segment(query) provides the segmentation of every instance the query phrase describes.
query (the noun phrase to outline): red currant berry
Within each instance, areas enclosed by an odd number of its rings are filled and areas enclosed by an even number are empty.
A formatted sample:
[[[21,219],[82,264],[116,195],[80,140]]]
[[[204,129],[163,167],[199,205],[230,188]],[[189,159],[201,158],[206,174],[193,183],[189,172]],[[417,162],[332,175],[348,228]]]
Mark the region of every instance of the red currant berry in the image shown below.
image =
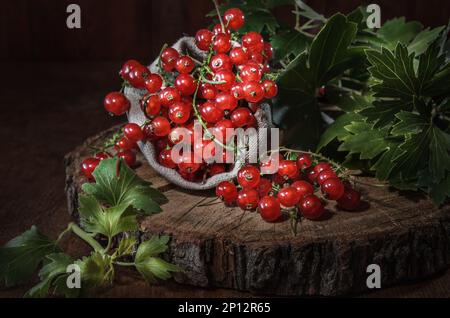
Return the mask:
[[[339,208],[343,210],[352,211],[356,210],[359,206],[361,201],[361,196],[359,192],[355,190],[350,188],[346,188],[343,195],[337,200],[338,206]]]
[[[106,159],[111,158],[111,154],[110,154],[107,152],[98,152],[100,153],[96,153],[94,157],[97,159],[99,159],[101,161]]]
[[[297,192],[300,198],[300,199],[308,195],[314,194],[314,187],[309,182],[301,180],[293,182],[291,186],[296,189]]]
[[[218,33],[213,40],[213,46],[214,50],[218,53],[227,53],[231,48],[231,39],[230,35],[222,33]]]
[[[240,169],[237,176],[237,180],[240,185],[244,188],[256,188],[258,185],[260,181],[260,173],[259,169],[254,166],[250,165],[246,165],[246,166]]]
[[[199,49],[204,51],[208,51],[212,42],[213,37],[213,33],[210,31],[206,29],[200,29],[196,34],[195,38],[196,44]]]
[[[229,92],[220,92],[222,93],[218,93],[216,97],[215,102],[216,107],[220,109],[221,110],[226,111],[226,110],[230,111],[234,110],[237,106],[238,102]]]
[[[175,102],[180,101],[181,97],[180,92],[176,89],[172,87],[165,87],[159,94],[159,98],[162,106],[166,106],[167,107],[171,105],[171,104]]]
[[[237,200],[237,204],[241,209],[246,210],[255,210],[258,205],[259,197],[258,193],[255,189],[249,188],[240,191],[238,194]]]
[[[130,103],[128,99],[122,93],[116,92],[112,92],[107,95],[104,100],[104,106],[106,110],[110,113],[118,116],[123,114],[129,110],[130,108]]]
[[[168,64],[163,62],[162,61],[161,66],[164,72],[168,73],[172,72],[175,67],[175,62],[171,64]]]
[[[100,163],[100,159],[94,158],[88,158],[84,160],[83,161],[81,165],[81,169],[85,176],[89,179],[94,180],[93,174],[92,174],[96,168],[99,164]]]
[[[263,64],[264,60],[264,58],[261,52],[259,51],[254,51],[250,50],[249,55],[249,60],[258,64]]]
[[[177,166],[172,159],[172,153],[171,155],[172,150],[170,149],[165,149],[161,151],[158,157],[158,160],[160,164],[166,167],[173,169],[175,169]]]
[[[272,153],[269,158],[264,158],[264,159],[261,163],[261,168],[264,168],[264,174],[274,174],[278,172],[279,167],[279,163],[281,163],[284,159],[282,155],[276,153]]]
[[[269,42],[264,42],[264,47],[263,52],[264,56],[267,61],[271,59],[273,56],[273,48]]]
[[[332,170],[326,169],[328,170],[324,170],[319,173],[316,179],[316,182],[320,185],[322,185],[327,179],[336,178],[338,177],[336,173]]]
[[[245,98],[244,94],[243,85],[242,83],[235,82],[237,83],[234,83],[230,90],[232,95],[236,98],[234,99],[241,100]]]
[[[306,154],[300,153],[297,158],[297,165],[298,169],[302,170],[305,169],[310,168],[312,164],[312,160],[309,154]]]
[[[178,72],[182,74],[187,74],[191,72],[194,69],[195,65],[195,64],[191,57],[187,56],[182,56],[182,57],[177,58],[175,67]]]
[[[306,176],[309,181],[313,184],[315,183],[317,176],[318,175],[313,168],[306,170]]]
[[[173,48],[169,47],[169,48],[164,49],[161,55],[161,60],[167,65],[171,65],[173,69],[179,56],[179,54],[177,50]]]
[[[216,87],[214,85],[207,83],[202,83],[199,90],[200,94],[201,97],[205,99],[213,99],[216,97],[217,91]]]
[[[242,69],[240,73],[240,76],[243,81],[244,82],[248,82],[253,81],[258,82],[260,81],[262,76],[262,72],[260,68],[257,64],[253,63],[247,63]]]
[[[191,110],[190,105],[180,101],[181,102],[176,102],[172,104],[169,108],[169,117],[171,121],[177,124],[182,124],[186,123],[189,119],[190,118]]]
[[[281,210],[280,203],[278,199],[272,196],[264,196],[259,202],[258,206],[258,210],[261,216],[265,221],[270,222],[274,222],[280,218],[281,216]]]
[[[141,106],[146,115],[150,117],[156,116],[160,112],[161,108],[161,103],[159,98],[158,95],[151,95],[147,94],[149,95],[145,95],[141,101]]]
[[[253,115],[249,109],[245,107],[241,107],[237,108],[231,113],[230,118],[232,122],[235,127],[242,127],[248,125],[250,122],[250,118],[254,116]]]
[[[179,74],[175,80],[175,86],[182,95],[188,96],[192,95],[195,91],[196,89],[196,85],[195,80],[191,75],[187,74]]]
[[[145,88],[145,83],[146,79],[150,76],[150,72],[147,67],[143,66],[144,65],[140,65],[133,68],[128,75],[128,81],[133,87],[138,88]]]
[[[324,170],[332,170],[332,166],[329,163],[325,162],[319,162],[314,168],[314,170],[317,176]]]
[[[224,117],[224,112],[223,110],[216,107],[214,103],[208,101],[203,104],[199,107],[199,111],[202,117],[206,122],[211,123],[216,123]]]
[[[188,129],[184,127],[176,127],[171,130],[171,131],[168,136],[169,142],[174,145],[177,144],[181,143],[181,142],[189,144],[193,144],[193,133]]]
[[[343,196],[345,190],[343,182],[337,178],[331,178],[324,181],[321,186],[321,190],[323,194],[325,194],[328,199],[333,200],[337,200]]]
[[[299,207],[302,214],[305,217],[312,220],[316,220],[318,219],[323,215],[324,209],[323,205],[321,201],[317,196],[313,195],[308,195],[300,200]]]
[[[125,163],[130,167],[132,167],[136,165],[136,154],[131,150],[125,150],[123,151],[118,153],[117,156],[119,158],[125,160]]]
[[[297,173],[297,166],[295,161],[289,160],[281,160],[279,163],[279,165],[278,174],[282,177],[286,179],[289,179],[295,177]]]
[[[223,53],[220,53],[213,56],[212,57],[210,63],[210,67],[213,72],[216,72],[220,70],[232,70],[232,64],[231,60],[229,56]]]
[[[216,72],[214,77],[214,81],[217,82],[221,82],[220,84],[216,84],[217,89],[224,91],[229,91],[235,82],[236,78],[235,74],[231,71],[222,69]]]
[[[243,13],[240,9],[236,8],[231,8],[226,11],[225,10],[224,18],[225,24],[230,28],[234,30],[238,30],[239,29],[244,25],[245,21],[245,17]]]
[[[261,35],[262,34],[260,34],[256,32],[252,31],[247,33],[242,37],[242,42],[243,46],[252,50],[262,50],[264,46],[264,41]]]
[[[257,82],[248,82],[244,83],[243,89],[246,101],[253,103],[256,103],[260,101],[264,98],[264,90],[261,85]]]
[[[231,62],[235,65],[242,65],[248,62],[249,57],[246,51],[241,47],[235,47],[230,51],[229,55]]]
[[[219,164],[215,163],[217,164],[213,164],[208,167],[209,176],[212,176],[223,173],[226,171],[225,166],[224,164]]]
[[[221,25],[222,24],[216,24],[213,29],[213,34],[215,35],[219,34],[224,33],[228,35],[232,34],[231,33],[231,32],[230,28],[226,28],[226,26],[224,31]]]
[[[234,127],[230,119],[223,119],[216,123],[214,127],[210,130],[214,137],[222,143],[226,143],[231,140],[234,136],[234,133],[228,132],[226,131],[229,129],[235,128]]]
[[[141,65],[138,61],[134,60],[127,60],[123,65],[119,73],[119,74],[124,80],[128,81],[128,78],[129,74],[133,68],[134,68]]]
[[[238,194],[238,192],[236,186],[232,183],[228,181],[224,181],[220,183],[219,183],[216,188],[216,196],[218,197],[225,202],[225,203],[230,204],[234,203],[237,198]]]
[[[194,154],[190,152],[184,152],[179,161],[178,166],[179,170],[186,173],[193,173],[199,170],[201,166],[201,165],[198,161],[200,160],[195,160]]]
[[[145,86],[148,92],[150,93],[154,93],[158,92],[161,88],[162,87],[163,81],[160,75],[158,74],[150,74],[145,81]]]
[[[264,80],[262,84],[265,92],[264,98],[270,99],[276,96],[278,92],[278,88],[276,83],[274,81],[270,80]]]
[[[159,117],[154,118],[150,125],[151,129],[154,134],[155,135],[160,137],[165,136],[166,136],[170,133],[171,127],[169,121],[164,117],[161,116]]]
[[[300,198],[300,197],[295,187],[286,187],[281,189],[280,190],[277,196],[279,201],[284,207],[289,208],[293,207],[294,206],[299,202]]]
[[[132,141],[125,137],[123,137],[117,141],[116,146],[115,144],[116,149],[126,150],[130,150],[134,148],[136,145],[137,144],[133,141]]]
[[[260,181],[258,187],[258,192],[261,198],[262,197],[267,196],[272,190],[272,184],[270,180],[265,178],[260,178]]]
[[[144,139],[144,134],[140,126],[134,123],[130,123],[130,124],[125,125],[124,130],[124,134],[126,138],[130,140],[135,142],[140,141],[143,139]]]
[[[168,138],[161,138],[156,141],[154,145],[155,147],[159,152],[169,147],[169,142]]]

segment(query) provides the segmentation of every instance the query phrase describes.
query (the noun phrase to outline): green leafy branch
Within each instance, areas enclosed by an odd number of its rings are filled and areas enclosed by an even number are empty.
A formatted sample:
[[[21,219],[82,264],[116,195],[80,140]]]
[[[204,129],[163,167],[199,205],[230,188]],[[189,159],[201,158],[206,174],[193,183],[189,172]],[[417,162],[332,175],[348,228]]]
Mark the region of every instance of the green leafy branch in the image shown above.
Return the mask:
[[[0,249],[0,282],[8,287],[29,281],[41,265],[39,273],[40,282],[26,293],[25,297],[44,297],[50,294],[63,295],[67,297],[75,297],[88,288],[113,283],[116,266],[134,266],[147,281],[171,278],[171,273],[180,271],[180,268],[163,260],[159,255],[167,251],[170,238],[166,236],[155,236],[148,240],[139,244],[132,233],[138,230],[137,216],[162,212],[159,206],[167,201],[164,195],[152,187],[150,183],[139,178],[121,159],[104,159],[93,173],[96,182],[83,184],[83,193],[79,199],[80,226],[70,223],[65,231],[54,241],[40,233],[35,226],[9,242]],[[58,245],[64,236],[71,232],[87,243],[92,249],[91,255],[76,260],[62,252]],[[81,282],[81,288],[70,288],[67,282],[71,274],[68,270],[69,265],[78,266]],[[101,244],[106,238],[107,244]]]

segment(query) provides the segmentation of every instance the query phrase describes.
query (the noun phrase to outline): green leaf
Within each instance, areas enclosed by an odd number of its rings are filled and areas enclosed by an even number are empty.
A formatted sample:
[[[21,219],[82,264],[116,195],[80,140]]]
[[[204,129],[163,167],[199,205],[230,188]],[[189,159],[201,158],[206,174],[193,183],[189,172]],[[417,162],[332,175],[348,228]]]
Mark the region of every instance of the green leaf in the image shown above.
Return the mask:
[[[362,110],[360,114],[368,119],[369,122],[373,122],[375,128],[381,128],[391,124],[395,119],[395,115],[400,111],[407,110],[411,110],[412,107],[410,102],[405,102],[401,100],[391,100],[387,101],[374,101],[373,106]]]
[[[418,56],[425,52],[432,42],[433,43],[439,36],[443,29],[444,30],[445,26],[440,26],[442,27],[437,27],[433,29],[428,28],[424,30],[421,31],[408,46],[408,51],[411,52],[415,53],[416,56]]]
[[[134,251],[137,243],[137,241],[135,237],[129,236],[131,237],[125,237],[121,239],[118,247],[117,248],[116,253],[118,256],[118,257],[126,255],[130,255],[133,254]]]
[[[377,35],[385,41],[385,47],[389,49],[394,49],[397,45],[399,43],[407,45],[409,43],[416,37],[423,28],[422,24],[416,21],[406,22],[404,17],[399,17],[385,22],[382,27],[378,30]]]
[[[158,203],[168,200],[160,192],[150,187],[150,183],[143,180],[136,175],[133,170],[128,167],[122,159],[118,164],[119,158],[102,160],[96,169],[93,174],[96,181],[95,183],[85,183],[82,187],[85,192],[95,197],[97,200],[110,206],[132,206],[136,209],[148,214],[161,212],[162,211]],[[118,166],[119,164],[119,175],[118,172]]]
[[[79,202],[80,205],[79,211],[83,228],[87,231],[92,233],[104,235],[111,238],[122,232],[133,231],[137,230],[138,226],[137,227],[136,215],[131,208],[129,210],[129,203],[125,202],[119,205],[104,209],[93,196],[80,195]]]
[[[301,16],[305,17],[311,20],[317,21],[326,22],[326,18],[321,14],[320,14],[313,9],[304,2],[305,1],[299,0],[295,0],[295,2],[300,9],[300,12]]]
[[[50,294],[63,294],[67,297],[71,297],[75,296],[79,293],[79,289],[69,289],[67,286],[66,281],[68,274],[67,267],[74,262],[71,257],[63,253],[56,253],[46,256],[49,261],[39,272],[39,275],[41,282],[29,290],[24,297],[31,298],[40,298],[45,297]],[[55,283],[59,277],[59,281],[64,281],[64,285],[57,283]],[[53,285],[53,291],[50,290]]]
[[[166,251],[168,247],[167,245],[169,240],[169,236],[163,236],[159,237],[155,236],[149,240],[141,243],[136,253],[135,260],[135,266],[137,269],[143,276],[146,280],[151,281],[155,280],[155,277],[161,279],[165,280],[171,277],[171,272],[177,272],[181,270],[178,266],[169,263],[155,256]]]
[[[288,58],[294,57],[303,52],[308,46],[310,42],[309,38],[303,34],[292,29],[288,29],[278,33],[271,38],[271,44],[274,49],[276,60],[282,60]]]
[[[444,203],[449,196],[450,198],[450,176],[447,174],[441,181],[437,183],[433,183],[429,185],[428,192],[430,196],[437,205],[440,205]]]
[[[279,25],[274,15],[270,11],[260,8],[250,12],[246,15],[246,19],[245,24],[239,31],[240,34],[246,33],[252,31],[261,33],[265,31],[269,34],[274,34],[279,27]]]
[[[103,285],[103,284],[112,282],[114,275],[114,270],[111,256],[97,252],[92,252],[90,256],[82,258],[74,263],[80,266],[81,272],[81,278],[83,282],[92,287]]]
[[[357,112],[363,109],[370,107],[372,104],[373,99],[372,96],[366,95],[361,95],[351,94],[353,95],[348,95],[343,97],[338,101],[337,106],[344,111],[349,113],[350,112]]]
[[[347,113],[337,118],[335,122],[329,126],[325,132],[321,136],[317,149],[319,151],[328,144],[335,139],[339,139],[349,135],[349,131],[344,128],[348,125],[355,121],[360,121],[363,117],[356,113]]]
[[[54,241],[41,234],[35,226],[32,226],[31,229],[25,232],[7,243],[4,247],[0,248],[0,281],[7,287],[13,286],[26,281],[30,279],[37,269],[46,255],[50,254],[58,250]]]
[[[425,118],[418,114],[410,112],[404,111],[400,111],[396,116],[400,121],[392,128],[391,134],[395,136],[402,136],[410,134],[416,134],[422,131],[426,127],[427,123]]]

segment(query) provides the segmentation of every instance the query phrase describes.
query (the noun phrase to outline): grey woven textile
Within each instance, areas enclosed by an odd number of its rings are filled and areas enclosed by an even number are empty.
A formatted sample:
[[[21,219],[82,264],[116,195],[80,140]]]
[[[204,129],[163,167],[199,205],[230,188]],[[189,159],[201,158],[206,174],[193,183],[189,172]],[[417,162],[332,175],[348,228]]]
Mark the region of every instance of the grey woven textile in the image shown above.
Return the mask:
[[[192,190],[205,190],[215,188],[220,182],[235,178],[240,168],[245,162],[245,158],[239,150],[251,145],[246,145],[238,142],[237,146],[238,150],[235,158],[235,162],[231,171],[216,175],[209,178],[202,182],[193,182],[183,179],[178,172],[174,170],[161,165],[157,159],[157,152],[151,142],[139,142],[138,145],[150,166],[162,176],[172,183],[185,189]],[[131,103],[131,107],[128,113],[128,121],[142,126],[147,120],[145,115],[140,106],[140,100],[146,91],[128,87],[125,90],[125,94]],[[272,122],[270,104],[262,104],[260,109],[255,113],[255,117],[258,123],[259,132],[258,133],[258,142],[265,137],[268,130],[264,129],[273,127]],[[194,38],[190,37],[183,37],[176,42],[172,47],[176,49],[180,52],[188,52],[188,54],[198,60],[203,60],[206,56],[205,52],[199,50],[195,45]],[[158,69],[159,57],[149,67],[151,72],[157,73]]]

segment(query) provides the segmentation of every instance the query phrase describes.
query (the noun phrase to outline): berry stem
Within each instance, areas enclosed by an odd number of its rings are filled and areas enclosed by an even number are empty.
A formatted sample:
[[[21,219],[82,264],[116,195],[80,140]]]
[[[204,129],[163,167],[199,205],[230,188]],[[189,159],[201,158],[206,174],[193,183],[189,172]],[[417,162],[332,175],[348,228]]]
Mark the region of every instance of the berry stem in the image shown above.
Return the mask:
[[[219,7],[217,0],[212,0],[214,4],[217,14],[222,30],[223,33],[227,32],[226,31],[225,26],[222,19],[220,12]]]

